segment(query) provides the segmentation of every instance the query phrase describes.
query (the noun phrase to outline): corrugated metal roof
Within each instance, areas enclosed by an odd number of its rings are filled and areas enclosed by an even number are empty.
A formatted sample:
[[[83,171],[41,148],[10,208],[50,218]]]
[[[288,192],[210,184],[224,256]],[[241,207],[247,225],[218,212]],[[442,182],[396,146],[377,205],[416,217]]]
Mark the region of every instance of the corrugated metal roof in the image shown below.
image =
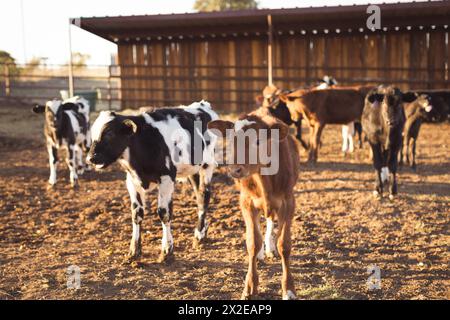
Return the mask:
[[[307,34],[312,32],[321,33],[330,30],[334,32],[372,32],[366,28],[366,22],[368,15],[366,11],[368,5],[358,5],[342,6],[335,6],[281,9],[251,9],[247,10],[169,14],[106,17],[85,17],[78,19],[77,25],[84,29],[108,40],[116,42],[121,41],[152,40],[159,39],[234,36],[263,36],[267,31],[267,15],[271,15],[276,34],[294,34],[298,33]],[[377,4],[381,9],[381,23],[384,30],[401,29],[408,27],[443,27],[447,28],[450,21],[450,1],[430,1],[426,2],[416,2],[381,4]]]

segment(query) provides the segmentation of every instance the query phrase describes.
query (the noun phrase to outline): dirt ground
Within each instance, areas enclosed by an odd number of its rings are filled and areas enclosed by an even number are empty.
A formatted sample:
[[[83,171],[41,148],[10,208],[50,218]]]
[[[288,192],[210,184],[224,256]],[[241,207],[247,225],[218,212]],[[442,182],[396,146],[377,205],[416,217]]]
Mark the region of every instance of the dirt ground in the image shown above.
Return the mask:
[[[29,107],[0,107],[0,299],[239,299],[247,267],[244,237],[244,223],[238,208],[238,194],[231,179],[222,170],[215,173],[210,214],[209,240],[202,249],[193,249],[192,242],[196,213],[194,197],[187,185],[178,184],[174,204],[173,234],[175,243],[175,261],[170,265],[156,263],[160,246],[161,227],[155,211],[156,194],[150,195],[143,227],[143,257],[138,265],[123,264],[131,235],[130,205],[124,181],[125,175],[116,165],[104,173],[90,172],[81,177],[79,191],[70,190],[66,166],[60,163],[58,184],[51,191],[46,187],[49,171],[42,130],[43,118],[32,114]],[[372,196],[373,172],[367,156],[367,146],[344,159],[340,152],[340,126],[329,126],[324,131],[318,166],[312,167],[303,164],[296,188],[296,213],[293,228],[293,247],[291,264],[299,299],[450,299],[450,275],[449,271],[450,181],[450,124],[424,124],[419,140],[417,174],[406,168],[401,170],[399,180],[400,195],[393,201],[376,199]],[[259,264],[261,299],[280,299],[281,261],[275,260]],[[67,269],[71,265],[79,266],[81,273],[81,288],[77,290],[66,289]],[[367,286],[367,267],[377,265],[381,271],[381,289],[370,291]],[[301,162],[306,159],[303,151]]]

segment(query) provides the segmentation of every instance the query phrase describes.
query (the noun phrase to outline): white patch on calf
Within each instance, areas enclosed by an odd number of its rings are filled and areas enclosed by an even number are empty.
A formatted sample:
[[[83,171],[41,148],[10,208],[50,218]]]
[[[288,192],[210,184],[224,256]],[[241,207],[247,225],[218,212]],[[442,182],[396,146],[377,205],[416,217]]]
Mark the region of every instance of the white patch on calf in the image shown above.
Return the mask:
[[[156,121],[148,114],[144,112],[143,116],[146,122],[158,130],[163,138],[168,148],[173,163],[177,169],[177,173],[182,176],[194,174],[198,172],[198,166],[192,166],[190,157],[191,153],[189,149],[190,147],[190,137],[188,132],[182,128],[177,118],[169,116],[164,120],[160,121]]]
[[[161,183],[159,184],[158,205],[159,208],[163,208],[167,210],[168,211],[169,204],[172,199],[172,195],[174,190],[174,181],[167,175],[160,177]]]
[[[388,181],[389,177],[389,171],[388,167],[382,167],[381,172],[381,179],[383,183]]]
[[[433,107],[429,104],[425,107],[425,111],[427,112],[431,112],[432,108]]]
[[[59,100],[51,100],[53,101],[48,101],[46,102],[46,106],[56,115],[60,106],[62,105],[62,102]]]
[[[353,137],[355,131],[354,126],[354,122],[350,122],[350,123],[346,125],[342,125],[342,136],[343,140],[342,145],[342,152],[346,153],[347,152],[353,152],[354,150]]]
[[[163,253],[167,254],[168,253],[172,250],[173,244],[173,237],[171,233],[170,221],[166,223],[162,223],[163,232],[162,241],[162,249]]]
[[[135,223],[132,223],[132,229],[133,227],[132,236],[132,241],[135,241],[133,242],[138,243],[140,235],[140,228],[139,224]]]
[[[267,218],[266,224],[265,243],[265,251],[268,257],[272,257],[275,255],[276,249],[275,242],[273,237],[274,223],[272,218]]]
[[[329,85],[326,83],[324,82],[319,85],[317,86],[316,87],[317,90],[321,90],[329,88]]]
[[[170,159],[167,155],[165,158],[165,165],[167,169],[170,169]]]
[[[248,126],[257,122],[253,121],[250,121],[246,119],[242,120],[240,120],[236,121],[235,126],[235,131],[243,130],[242,129],[243,127]]]
[[[56,184],[57,178],[57,170],[56,172],[57,167],[53,154],[53,150],[51,141],[50,139],[47,143],[47,148],[49,156],[50,175],[48,181],[50,185],[52,185]]]
[[[105,124],[113,120],[114,118],[110,111],[102,111],[94,122],[91,128],[91,133],[92,141],[97,141],[100,139],[103,127]]]

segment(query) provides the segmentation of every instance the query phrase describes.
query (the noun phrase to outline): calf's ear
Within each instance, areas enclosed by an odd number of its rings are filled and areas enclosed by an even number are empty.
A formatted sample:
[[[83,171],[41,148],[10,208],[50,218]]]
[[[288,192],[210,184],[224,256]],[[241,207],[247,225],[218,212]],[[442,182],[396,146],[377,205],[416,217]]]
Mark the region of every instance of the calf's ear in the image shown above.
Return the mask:
[[[121,130],[125,135],[130,136],[136,133],[137,131],[137,126],[132,120],[128,119],[127,119],[122,122],[122,126]]]
[[[226,136],[226,130],[229,129],[233,129],[234,127],[234,123],[229,121],[219,120],[215,120],[210,122],[209,122],[207,126],[209,130],[211,130],[212,133],[218,136]],[[221,134],[216,134],[219,133]]]
[[[256,105],[261,106],[263,102],[264,98],[262,95],[259,95],[255,97],[255,101]]]
[[[281,93],[279,94],[279,98],[282,102],[286,103],[288,101],[288,97],[286,93]]]
[[[38,114],[40,113],[44,113],[45,111],[45,106],[41,105],[35,105],[32,109],[33,112]]]
[[[415,92],[405,92],[407,93],[403,93],[402,98],[403,102],[412,102],[416,100],[418,96]]]
[[[270,126],[270,137],[272,137],[272,130],[278,130],[278,140],[281,141],[285,139],[289,133],[289,127],[283,123],[279,122],[276,122]]]

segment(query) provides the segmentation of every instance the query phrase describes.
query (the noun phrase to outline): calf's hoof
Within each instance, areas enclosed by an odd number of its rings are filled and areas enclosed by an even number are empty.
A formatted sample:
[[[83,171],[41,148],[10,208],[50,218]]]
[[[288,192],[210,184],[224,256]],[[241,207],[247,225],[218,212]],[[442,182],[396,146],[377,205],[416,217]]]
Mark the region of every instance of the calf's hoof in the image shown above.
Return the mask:
[[[142,254],[142,251],[140,246],[137,246],[132,244],[131,246],[130,244],[130,249],[128,254],[128,258],[130,261],[134,261],[139,260]]]
[[[389,200],[391,200],[391,201],[395,199],[395,195],[393,194],[389,194]]]
[[[71,183],[71,188],[75,190],[79,188],[79,185],[77,181]]]
[[[381,193],[377,190],[375,190],[372,192],[373,196],[377,199],[381,199],[382,197]]]
[[[266,251],[266,255],[269,260],[275,260],[279,258],[279,254],[278,254],[277,250],[272,250],[274,251]]]
[[[202,230],[198,230],[197,227],[194,232],[193,247],[195,248],[199,248],[201,247],[206,243],[207,239],[207,233],[209,225],[208,222],[206,222]]]
[[[160,263],[164,264],[169,265],[174,262],[175,258],[173,252],[173,250],[172,250],[167,253],[163,252],[163,251],[161,252],[157,261]]]
[[[294,292],[290,290],[286,290],[288,291],[284,293],[282,297],[283,300],[296,300],[297,298]]]
[[[258,300],[259,298],[257,294],[251,294],[244,292],[243,292],[241,296],[241,300]]]
[[[204,247],[207,241],[207,239],[206,237],[199,239],[195,236],[194,236],[192,245],[194,249],[200,249]]]

